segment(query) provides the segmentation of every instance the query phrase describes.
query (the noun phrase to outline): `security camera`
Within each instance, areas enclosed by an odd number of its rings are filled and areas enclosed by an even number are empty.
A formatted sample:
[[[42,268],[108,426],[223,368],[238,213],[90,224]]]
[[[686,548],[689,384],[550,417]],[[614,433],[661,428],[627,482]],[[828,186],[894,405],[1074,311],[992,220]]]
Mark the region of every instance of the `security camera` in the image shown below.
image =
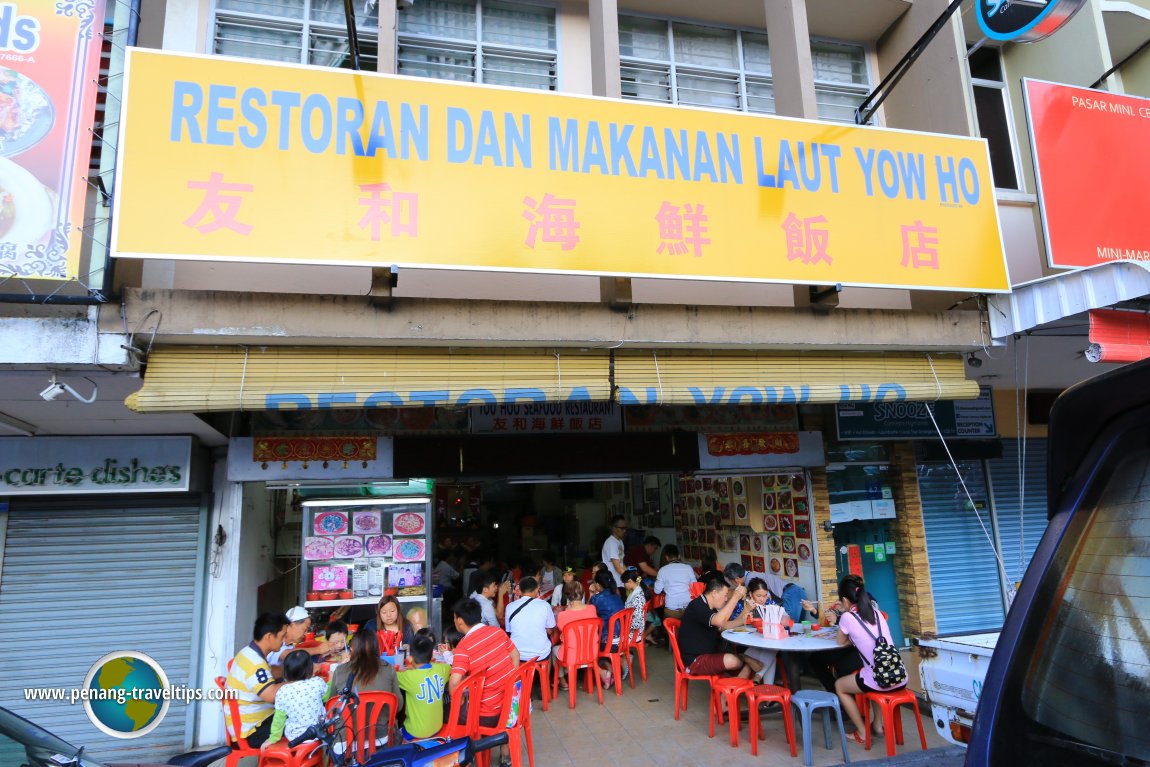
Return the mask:
[[[53,401],[66,392],[64,385],[60,383],[53,382],[38,395],[45,401]]]

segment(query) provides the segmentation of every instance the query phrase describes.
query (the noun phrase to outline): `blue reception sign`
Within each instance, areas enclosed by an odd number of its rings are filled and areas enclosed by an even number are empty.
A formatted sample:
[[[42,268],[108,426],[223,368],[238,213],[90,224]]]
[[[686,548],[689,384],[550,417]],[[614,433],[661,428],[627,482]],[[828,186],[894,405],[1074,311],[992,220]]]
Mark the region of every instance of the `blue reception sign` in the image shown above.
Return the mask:
[[[1078,10],[1085,5],[1086,0],[976,0],[977,17],[979,25],[986,36],[996,41],[1035,42],[1050,35],[1071,19]]]

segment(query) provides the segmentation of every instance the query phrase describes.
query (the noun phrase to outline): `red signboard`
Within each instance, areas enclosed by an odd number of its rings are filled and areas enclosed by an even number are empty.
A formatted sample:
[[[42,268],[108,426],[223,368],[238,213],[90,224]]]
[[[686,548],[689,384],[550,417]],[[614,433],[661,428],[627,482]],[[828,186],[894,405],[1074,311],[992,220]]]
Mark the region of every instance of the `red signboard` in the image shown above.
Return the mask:
[[[96,100],[105,5],[103,0],[19,0],[0,5],[0,275],[39,279],[70,280],[78,275],[87,173]]]
[[[1124,260],[1150,261],[1150,229],[1146,224],[1150,207],[1145,189],[1146,179],[1150,177],[1150,100],[1077,87],[1028,80],[1024,82],[1050,266],[1074,268]]]

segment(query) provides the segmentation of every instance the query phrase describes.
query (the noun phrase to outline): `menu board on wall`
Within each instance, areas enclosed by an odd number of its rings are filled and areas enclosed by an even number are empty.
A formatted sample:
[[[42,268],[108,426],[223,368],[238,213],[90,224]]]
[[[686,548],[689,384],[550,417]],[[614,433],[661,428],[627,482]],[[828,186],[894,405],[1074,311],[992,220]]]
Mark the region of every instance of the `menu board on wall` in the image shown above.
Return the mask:
[[[402,600],[419,600],[427,597],[426,558],[430,500],[426,498],[396,498],[367,501],[304,501],[303,506],[303,527],[301,579],[305,593],[304,606],[310,607],[373,602],[389,591]]]

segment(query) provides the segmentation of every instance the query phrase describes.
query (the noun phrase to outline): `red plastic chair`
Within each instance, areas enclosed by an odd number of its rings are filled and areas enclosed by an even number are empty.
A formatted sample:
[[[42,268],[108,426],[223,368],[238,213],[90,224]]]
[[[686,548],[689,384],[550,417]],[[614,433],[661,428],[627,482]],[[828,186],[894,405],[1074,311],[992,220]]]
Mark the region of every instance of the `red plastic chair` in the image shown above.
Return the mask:
[[[731,745],[738,748],[739,707],[738,701],[740,696],[745,696],[754,685],[751,680],[734,677],[715,677],[711,683],[711,698],[710,705],[711,709],[709,737],[714,738],[716,718],[721,726],[723,722],[723,715],[722,700],[726,700],[730,729]]]
[[[542,698],[542,707],[545,712],[548,710],[551,696],[550,691],[549,677],[551,669],[551,657],[536,659],[530,662],[535,665],[535,672],[538,676]]]
[[[666,594],[656,594],[650,601],[651,608],[654,609],[665,607],[666,599]]]
[[[774,685],[756,685],[746,693],[750,717],[750,734],[752,755],[757,755],[757,744],[760,739],[765,740],[765,734],[758,712],[760,706],[774,702],[779,703],[782,709],[786,737],[791,749],[792,757],[797,757],[796,737],[794,727],[793,712],[791,706],[791,691],[787,688]]]
[[[867,692],[855,696],[864,718],[866,734],[866,750],[871,748],[871,701],[878,705],[883,718],[887,756],[894,757],[896,750],[896,743],[903,746],[904,742],[901,712],[897,708],[906,705],[912,707],[920,738],[922,750],[928,749],[916,695],[907,686],[897,690],[886,692]],[[890,737],[893,731],[894,738]]]
[[[394,693],[383,691],[367,691],[358,694],[358,705],[344,707],[341,712],[344,732],[345,753],[351,756],[354,761],[363,762],[378,748],[385,746],[376,744],[376,740],[384,736],[380,734],[380,720],[384,711],[388,711],[385,731],[388,745],[393,745],[398,708],[398,699]],[[327,712],[329,716],[334,715],[341,705],[341,698],[334,697],[327,702]]]
[[[689,592],[692,599],[697,598],[703,594],[706,586],[706,584],[701,582],[696,581],[689,585]]]
[[[569,707],[574,710],[576,697],[577,673],[579,669],[587,669],[589,676],[593,677],[599,703],[603,705],[602,681],[598,672],[599,643],[601,628],[601,622],[596,616],[572,621],[565,626],[562,632],[562,643],[558,649],[556,661],[553,665],[553,684],[552,697],[558,698],[558,685],[561,667],[567,670],[569,690]],[[591,690],[591,679],[587,678],[587,692]]]
[[[675,682],[674,686],[675,708],[675,719],[678,720],[680,709],[684,711],[687,709],[688,697],[688,682],[693,681],[706,681],[710,686],[717,677],[710,675],[694,675],[689,673],[684,666],[681,656],[677,639],[677,633],[681,623],[680,619],[669,618],[664,620],[664,625],[667,629],[675,663]]]
[[[520,665],[514,675],[506,681],[503,693],[503,703],[499,716],[500,725],[488,728],[479,725],[477,734],[482,737],[498,734],[504,732],[508,732],[508,747],[512,767],[522,767],[521,732],[526,736],[528,761],[530,767],[534,767],[533,748],[530,727],[530,707],[532,683],[535,677],[534,660]],[[490,767],[490,751],[480,753],[477,758],[478,767]],[[505,724],[510,721],[513,713],[517,714],[515,724],[509,727]],[[516,696],[516,687],[520,690]]]
[[[321,744],[317,741],[298,744],[295,748],[290,748],[283,742],[269,746],[266,750],[260,751],[257,767],[323,767],[323,750]]]
[[[599,658],[608,659],[611,663],[614,680],[616,695],[621,697],[621,673],[623,660],[626,660],[631,689],[634,689],[634,677],[631,666],[630,645],[630,624],[633,617],[633,609],[625,608],[611,616],[608,623],[606,647],[599,652]],[[612,646],[612,637],[619,637],[618,645]]]
[[[463,679],[459,685],[451,694],[451,701],[447,719],[444,725],[435,737],[444,739],[469,738],[475,738],[479,727],[479,712],[485,675],[481,673],[473,673]],[[474,702],[468,706],[466,719],[463,724],[459,724],[463,702],[470,700]]]
[[[226,758],[225,767],[235,767],[243,757],[260,756],[260,749],[249,745],[245,738],[239,736],[242,731],[242,720],[237,699],[225,696],[221,702],[225,721],[225,732],[226,744],[233,750]],[[226,677],[219,676],[214,679],[217,687],[222,691],[226,692]],[[230,722],[233,727],[230,731],[227,725]]]
[[[631,632],[629,636],[628,655],[632,651],[634,651],[638,660],[642,679],[645,683],[647,680],[646,657],[645,646],[644,630],[639,631]],[[644,603],[644,629],[646,626],[646,619],[652,608],[652,603],[649,601]],[[627,663],[631,668],[630,656]],[[632,678],[632,688],[634,686]]]

